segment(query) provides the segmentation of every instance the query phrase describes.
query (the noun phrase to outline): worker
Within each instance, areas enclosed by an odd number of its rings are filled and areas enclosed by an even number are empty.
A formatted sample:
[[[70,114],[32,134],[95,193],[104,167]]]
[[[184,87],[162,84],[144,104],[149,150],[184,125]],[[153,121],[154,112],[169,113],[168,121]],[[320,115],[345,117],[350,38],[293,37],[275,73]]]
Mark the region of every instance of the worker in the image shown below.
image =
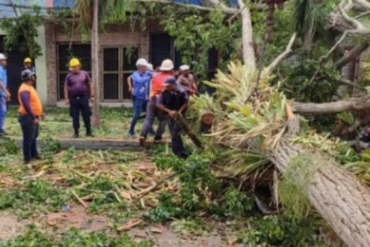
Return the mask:
[[[193,95],[196,94],[197,90],[197,88],[196,81],[194,77],[190,72],[190,67],[187,65],[181,65],[180,68],[181,73],[177,80],[178,85],[182,88],[187,91],[189,95]]]
[[[70,114],[73,120],[74,138],[79,138],[80,118],[80,113],[81,113],[86,130],[86,136],[93,136],[91,126],[91,117],[92,113],[90,108],[89,101],[94,102],[94,93],[93,88],[92,81],[88,73],[81,69],[81,62],[76,58],[71,59],[69,64],[71,71],[67,76],[65,82],[64,90],[65,96],[65,104],[70,106]]]
[[[139,58],[136,64],[138,70],[131,75],[132,84],[133,88],[132,90],[133,100],[133,115],[129,131],[130,136],[135,136],[135,127],[138,120],[141,114],[142,110],[146,103],[148,99],[148,90],[150,81],[152,76],[151,72],[147,71],[148,62],[144,58]]]
[[[185,113],[188,103],[188,94],[184,91],[178,88],[176,78],[171,76],[166,79],[165,84],[165,90],[161,94],[158,100],[156,105],[159,110],[169,115],[169,126],[171,137],[171,142],[173,153],[177,156],[181,158],[187,158],[187,154],[182,140],[181,133],[181,127],[176,120],[176,117]]]
[[[11,96],[8,90],[8,83],[6,67],[7,65],[7,59],[4,55],[0,53],[0,137],[2,137],[6,136],[6,132],[4,130],[4,126],[5,120],[7,113],[7,101],[10,101]]]
[[[37,138],[39,134],[39,122],[42,117],[43,119],[43,108],[37,92],[34,87],[34,73],[30,70],[23,70],[21,74],[22,83],[18,91],[18,99],[20,107],[18,111],[19,115],[19,122],[22,130],[23,138],[23,150],[24,162],[27,166],[33,159],[39,159],[40,157],[37,148]]]
[[[359,139],[359,146],[361,149],[365,149],[369,148],[370,144],[370,126],[369,126],[364,129],[364,130],[361,134],[360,138]]]
[[[34,74],[34,85],[36,88],[36,81],[37,79],[36,74],[36,70],[34,66],[32,66],[32,59],[28,57],[26,59],[25,57],[24,64],[24,70],[31,70]]]
[[[156,133],[155,132],[154,141],[158,142],[162,140],[163,133],[165,132],[166,123],[166,119],[164,115],[156,108],[156,104],[157,98],[161,93],[164,89],[164,84],[167,78],[173,75],[173,71],[174,67],[173,62],[169,59],[165,59],[159,68],[160,72],[154,74],[151,81],[149,95],[149,99],[147,107],[146,116],[139,141],[140,141],[140,145],[144,145],[148,134],[152,130],[153,126],[154,119],[158,117],[159,123]]]

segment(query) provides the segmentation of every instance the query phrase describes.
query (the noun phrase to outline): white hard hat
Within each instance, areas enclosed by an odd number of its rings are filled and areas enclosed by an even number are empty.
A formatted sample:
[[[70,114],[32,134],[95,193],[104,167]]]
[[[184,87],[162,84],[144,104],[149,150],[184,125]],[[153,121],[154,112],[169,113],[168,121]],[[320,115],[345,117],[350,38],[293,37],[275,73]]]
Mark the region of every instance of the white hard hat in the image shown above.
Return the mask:
[[[149,63],[145,60],[147,59],[141,58],[137,60],[136,65],[137,66],[147,66],[148,64]]]
[[[0,60],[4,60],[8,58],[4,55],[5,54],[0,53]]]
[[[190,67],[187,65],[182,65],[178,68],[182,71],[185,71],[190,70]]]
[[[147,66],[147,70],[150,71],[154,71],[153,65],[150,63],[148,63]]]
[[[163,61],[160,67],[160,70],[163,71],[169,71],[173,70],[174,66],[172,61],[169,59],[167,59]]]

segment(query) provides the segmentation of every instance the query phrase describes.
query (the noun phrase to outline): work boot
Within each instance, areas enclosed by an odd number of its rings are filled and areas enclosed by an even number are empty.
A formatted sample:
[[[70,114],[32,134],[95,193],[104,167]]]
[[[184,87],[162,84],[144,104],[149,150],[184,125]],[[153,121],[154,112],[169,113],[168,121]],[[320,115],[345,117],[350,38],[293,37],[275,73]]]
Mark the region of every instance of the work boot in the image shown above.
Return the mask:
[[[140,136],[139,141],[140,146],[144,146],[145,144],[146,138],[144,136]]]
[[[93,137],[93,133],[92,133],[91,129],[87,129],[89,130],[86,130],[86,136],[89,137]]]
[[[73,137],[75,138],[79,138],[79,132],[77,131],[75,131]]]
[[[154,142],[157,143],[162,142],[163,139],[162,136],[155,136],[154,138]]]

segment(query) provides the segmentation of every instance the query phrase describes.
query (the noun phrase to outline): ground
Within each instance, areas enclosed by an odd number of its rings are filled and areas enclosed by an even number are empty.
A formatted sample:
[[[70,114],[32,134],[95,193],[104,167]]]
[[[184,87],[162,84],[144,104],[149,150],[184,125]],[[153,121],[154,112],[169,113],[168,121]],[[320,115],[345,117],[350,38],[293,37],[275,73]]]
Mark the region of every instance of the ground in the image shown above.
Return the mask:
[[[100,242],[107,235],[112,242],[128,233],[127,245],[108,244],[103,246],[155,246],[160,247],[181,246],[185,247],[196,246],[238,246],[235,242],[235,222],[220,221],[201,215],[196,218],[173,219],[160,223],[154,221],[150,210],[158,204],[158,193],[179,191],[178,179],[162,180],[173,173],[172,169],[160,169],[153,163],[153,157],[169,155],[168,147],[158,147],[154,150],[139,152],[120,150],[77,150],[73,147],[64,150],[59,147],[56,138],[71,137],[71,122],[66,109],[51,109],[46,109],[46,119],[42,123],[41,139],[48,138],[42,152],[43,160],[34,162],[32,167],[22,165],[21,153],[12,141],[3,142],[0,148],[0,246],[31,246],[31,242],[36,246],[56,246],[45,244],[49,241],[61,243],[57,246],[95,246],[94,235],[79,235],[85,232],[97,232],[105,235],[96,235]],[[95,138],[120,139],[126,138],[130,119],[130,109],[102,109],[102,127],[95,130]],[[12,108],[6,122],[6,131],[13,137],[20,137],[20,129],[17,122],[15,108]],[[72,245],[71,242],[85,240],[84,244]]]

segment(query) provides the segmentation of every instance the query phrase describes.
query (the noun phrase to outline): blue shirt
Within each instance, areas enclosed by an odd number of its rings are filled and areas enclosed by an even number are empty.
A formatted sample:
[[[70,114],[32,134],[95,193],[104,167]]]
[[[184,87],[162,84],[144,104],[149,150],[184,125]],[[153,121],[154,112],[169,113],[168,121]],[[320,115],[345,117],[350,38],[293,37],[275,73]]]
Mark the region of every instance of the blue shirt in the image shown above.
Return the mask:
[[[4,87],[6,88],[8,87],[8,83],[7,74],[6,68],[0,65],[0,79]],[[2,89],[0,89],[0,96],[5,97],[5,91],[4,93]]]
[[[138,71],[137,71],[133,73],[131,77],[133,85],[133,95],[138,98],[141,99],[147,99],[148,95],[150,81],[152,76],[152,73],[150,72],[141,73]]]

